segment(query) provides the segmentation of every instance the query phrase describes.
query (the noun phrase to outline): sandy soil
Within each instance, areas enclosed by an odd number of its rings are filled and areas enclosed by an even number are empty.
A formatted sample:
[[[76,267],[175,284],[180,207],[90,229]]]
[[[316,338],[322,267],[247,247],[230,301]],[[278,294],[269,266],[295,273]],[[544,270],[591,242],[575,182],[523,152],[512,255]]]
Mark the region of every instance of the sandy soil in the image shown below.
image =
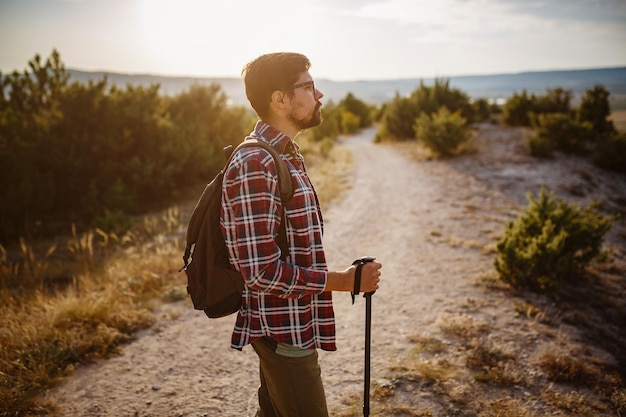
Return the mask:
[[[381,384],[388,379],[390,366],[404,363],[412,352],[411,336],[434,337],[452,344],[442,333],[442,323],[463,316],[501,328],[515,330],[502,337],[502,342],[522,346],[543,343],[539,328],[512,314],[514,302],[477,284],[481,278],[493,273],[493,247],[507,222],[515,218],[518,208],[526,204],[525,190],[536,192],[542,184],[554,189],[557,195],[586,204],[594,198],[610,211],[626,206],[626,177],[603,173],[584,160],[574,157],[559,157],[557,161],[538,161],[526,155],[522,147],[523,131],[484,125],[478,130],[477,153],[445,161],[418,161],[410,159],[396,147],[371,144],[375,131],[370,128],[344,142],[352,150],[355,166],[351,187],[343,200],[325,209],[326,230],[325,243],[330,269],[343,269],[361,255],[375,255],[383,264],[383,283],[373,298],[372,384]],[[58,402],[63,416],[253,416],[256,408],[257,369],[256,356],[250,347],[241,352],[230,349],[229,343],[234,317],[211,321],[185,303],[167,305],[158,313],[161,318],[153,328],[140,334],[136,341],[124,347],[121,355],[94,365],[79,368],[64,384],[47,393],[46,398]],[[363,381],[364,299],[351,306],[349,293],[334,293],[337,322],[338,352],[321,352],[320,360],[330,410],[333,415],[361,400]],[[431,391],[404,386],[404,401],[437,410],[438,401]],[[610,233],[618,248],[617,261],[625,261],[622,222]],[[560,328],[560,334],[575,333],[575,329]]]

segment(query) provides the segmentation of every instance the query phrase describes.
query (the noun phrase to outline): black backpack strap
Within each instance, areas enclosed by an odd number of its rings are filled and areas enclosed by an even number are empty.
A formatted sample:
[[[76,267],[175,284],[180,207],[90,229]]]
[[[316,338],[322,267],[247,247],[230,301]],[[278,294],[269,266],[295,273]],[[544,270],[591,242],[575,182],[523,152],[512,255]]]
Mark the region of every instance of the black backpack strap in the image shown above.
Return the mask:
[[[224,148],[225,155],[227,155],[227,162],[223,171],[225,171],[232,158],[239,149],[246,147],[259,146],[269,152],[273,158],[277,168],[279,188],[280,189],[281,199],[283,203],[287,202],[293,195],[293,183],[291,179],[291,175],[288,167],[282,159],[278,151],[266,142],[255,139],[248,139],[238,145],[236,149],[232,150],[232,144]]]
[[[230,156],[232,155],[233,151],[233,145],[229,145],[223,148],[225,159],[227,162],[230,160]]]

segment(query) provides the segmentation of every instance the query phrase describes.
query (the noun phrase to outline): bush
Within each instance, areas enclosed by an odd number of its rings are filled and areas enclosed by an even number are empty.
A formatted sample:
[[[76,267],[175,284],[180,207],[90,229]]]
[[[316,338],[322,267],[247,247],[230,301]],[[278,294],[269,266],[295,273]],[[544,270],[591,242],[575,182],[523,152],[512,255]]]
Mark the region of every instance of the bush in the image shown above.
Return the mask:
[[[123,212],[119,210],[112,211],[106,210],[103,214],[94,218],[93,222],[93,226],[107,233],[114,233],[118,235],[121,235],[127,232],[132,228],[133,224],[132,220]]]
[[[551,138],[541,134],[534,132],[533,134],[528,136],[526,140],[526,146],[530,154],[535,157],[544,158],[548,158],[552,157],[554,152],[556,149],[556,143]]]
[[[466,123],[466,119],[460,116],[458,112],[452,113],[445,107],[441,107],[437,113],[431,116],[422,113],[416,121],[414,125],[415,137],[430,149],[441,155],[446,156],[453,155],[458,152],[460,146],[470,140],[472,133],[471,129]]]
[[[571,114],[570,102],[572,97],[572,92],[558,88],[552,89],[548,89],[545,95],[540,96],[530,95],[524,89],[521,94],[515,94],[506,101],[503,111],[503,121],[506,126],[524,126],[528,127],[532,125],[532,114],[561,113]]]
[[[361,124],[361,120],[360,117],[349,111],[340,111],[340,124],[342,133],[348,134],[352,134],[357,132]]]
[[[559,87],[547,90],[545,95],[537,97],[536,108],[533,110],[538,113],[571,113],[571,108],[570,104],[572,97],[572,92]]]
[[[422,81],[416,90],[408,97],[402,97],[397,93],[393,100],[384,106],[381,121],[381,125],[377,134],[377,142],[388,138],[399,140],[410,140],[415,138],[414,129],[415,120],[422,114],[430,116],[438,112],[441,107],[445,107],[451,112],[458,112],[466,124],[474,119],[475,111],[467,94],[456,88],[451,88],[447,80],[436,79],[433,86],[426,86]]]
[[[331,101],[330,101],[322,107],[322,123],[319,125],[308,130],[310,132],[312,140],[316,142],[321,141],[327,138],[330,138],[334,140],[341,134],[340,115],[341,109]]]
[[[614,132],[602,136],[597,140],[595,153],[593,157],[594,164],[602,168],[619,172],[626,172],[626,132]]]
[[[600,254],[603,237],[611,228],[612,222],[610,218],[603,216],[596,211],[594,203],[585,209],[555,199],[552,193],[548,194],[543,188],[536,200],[528,193],[529,206],[516,220],[508,225],[504,238],[497,245],[498,256],[493,263],[502,280],[517,288],[524,288],[538,292],[552,292],[558,290],[566,280],[570,279],[583,269]]]
[[[471,103],[472,105],[474,116],[474,121],[479,122],[485,121],[489,119],[491,115],[492,109],[487,99],[483,98],[479,98]]]
[[[366,127],[371,126],[372,122],[372,118],[373,108],[361,100],[355,97],[352,93],[348,93],[344,99],[339,102],[339,106],[343,112],[348,112],[352,114],[358,118],[358,128],[362,128]],[[352,133],[350,132],[344,131],[341,133]]]
[[[503,109],[503,123],[507,126],[530,126],[531,124],[529,113],[535,112],[537,99],[533,94],[529,96],[525,90],[520,94],[515,94],[510,98],[506,102]]]
[[[414,138],[413,124],[419,113],[414,103],[408,98],[396,94],[393,100],[386,105],[379,129],[378,135],[378,139],[386,139],[382,136],[388,136],[396,140],[405,140]]]
[[[322,107],[322,122],[320,125],[310,129],[312,139],[317,142],[328,139],[335,140],[342,134],[353,134],[362,128],[372,126],[372,117],[375,108],[358,99],[352,93],[348,93],[344,99],[340,101],[338,105],[330,101]]]
[[[428,115],[432,115],[438,112],[441,107],[445,107],[451,112],[459,112],[462,117],[465,118],[466,122],[474,120],[474,109],[467,94],[459,89],[450,87],[449,80],[443,79],[434,79],[434,86],[427,86],[421,81],[419,88],[412,93],[410,99],[414,104],[419,114],[425,113]]]
[[[580,122],[573,117],[566,113],[546,113],[542,114],[531,114],[531,121],[535,132],[528,139],[527,145],[531,154],[535,156],[551,156],[552,151],[556,149],[571,153],[585,153],[591,138],[591,124]]]
[[[187,185],[208,180],[223,164],[223,145],[237,143],[248,133],[252,123],[249,113],[242,107],[229,106],[227,98],[218,85],[196,86],[175,97],[162,97],[159,92],[159,86],[119,88],[108,84],[106,78],[97,82],[71,83],[58,53],[54,51],[44,63],[38,55],[29,64],[29,70],[0,77],[0,201],[12,203],[0,205],[0,242],[14,242],[21,236],[37,237],[41,234],[58,232],[72,223],[87,225],[97,217],[119,211],[128,214],[138,214],[153,209],[155,205],[174,200]]]
[[[611,94],[601,85],[597,85],[592,89],[588,89],[582,99],[578,111],[578,120],[591,123],[594,132],[600,134],[613,131],[615,130],[612,122],[608,118],[610,114],[609,95]]]

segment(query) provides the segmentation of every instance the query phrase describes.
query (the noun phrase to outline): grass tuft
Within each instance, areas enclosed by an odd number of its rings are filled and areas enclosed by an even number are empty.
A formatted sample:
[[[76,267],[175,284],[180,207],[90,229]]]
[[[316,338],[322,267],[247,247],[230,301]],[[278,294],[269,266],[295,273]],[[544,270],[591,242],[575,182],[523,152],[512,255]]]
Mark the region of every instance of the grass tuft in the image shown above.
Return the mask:
[[[466,366],[478,372],[473,376],[477,382],[490,383],[501,386],[508,387],[525,384],[524,374],[515,366],[515,356],[511,354],[506,353],[499,349],[491,346],[487,346],[483,343],[479,343],[471,349],[466,358]]]
[[[572,382],[580,385],[595,386],[602,380],[602,373],[595,367],[588,364],[588,362],[571,354],[561,354],[550,351],[545,351],[539,361],[539,365],[542,370],[550,381],[557,382]]]

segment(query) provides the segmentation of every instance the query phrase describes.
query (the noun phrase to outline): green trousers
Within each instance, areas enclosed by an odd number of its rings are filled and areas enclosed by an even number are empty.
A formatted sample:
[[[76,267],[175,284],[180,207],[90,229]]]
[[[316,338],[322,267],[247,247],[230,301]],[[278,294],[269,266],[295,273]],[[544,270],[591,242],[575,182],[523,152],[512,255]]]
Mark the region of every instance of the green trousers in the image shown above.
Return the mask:
[[[262,338],[252,342],[252,346],[259,358],[260,368],[260,386],[258,391],[259,407],[256,417],[328,417],[327,405],[322,381],[317,350],[303,357],[289,357],[276,353],[277,343],[268,338]]]

